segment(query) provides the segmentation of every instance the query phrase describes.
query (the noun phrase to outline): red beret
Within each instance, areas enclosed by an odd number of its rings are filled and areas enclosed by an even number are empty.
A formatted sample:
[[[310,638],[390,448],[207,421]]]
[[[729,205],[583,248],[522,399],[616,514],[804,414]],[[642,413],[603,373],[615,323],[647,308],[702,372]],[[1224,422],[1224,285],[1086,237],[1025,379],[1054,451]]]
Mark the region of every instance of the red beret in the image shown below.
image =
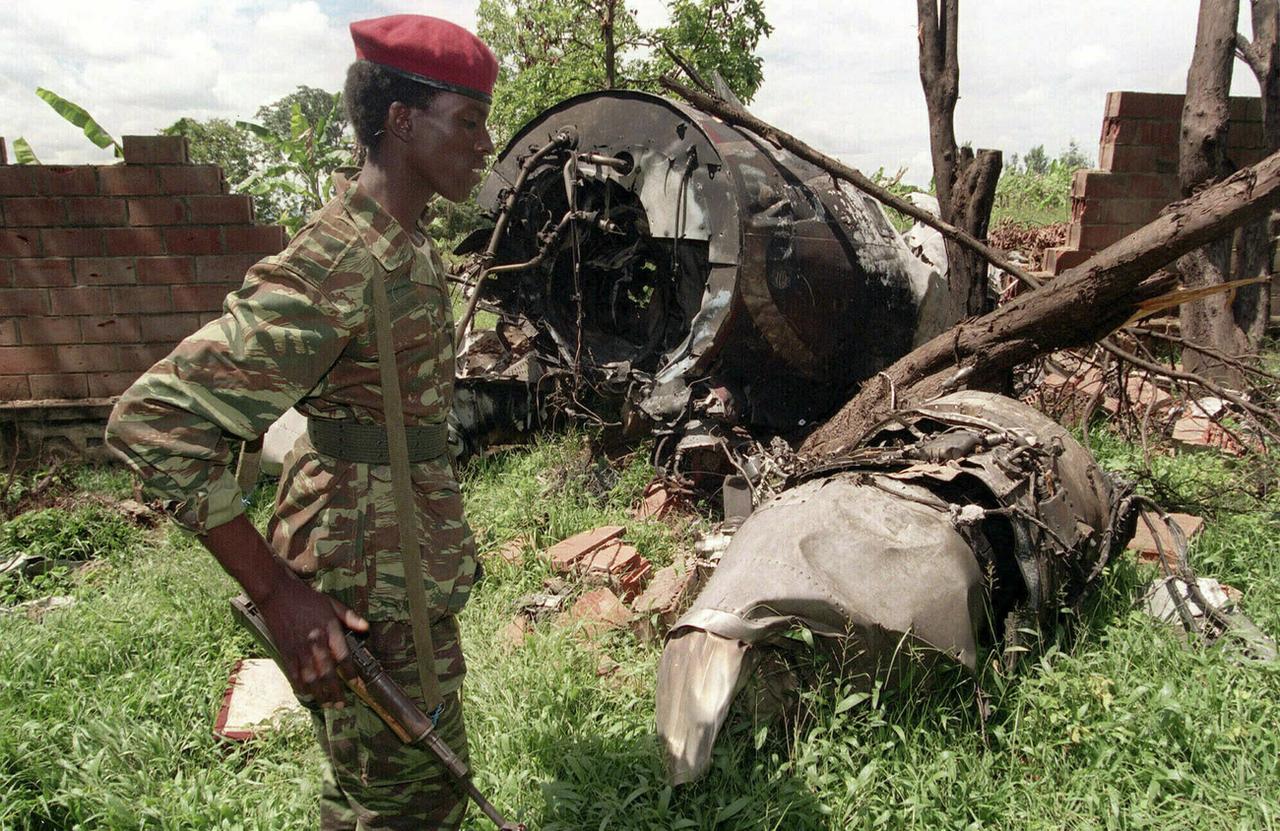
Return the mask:
[[[370,61],[416,81],[489,102],[498,70],[497,61],[490,49],[476,36],[462,27],[441,19],[421,15],[401,14],[354,22],[349,25],[358,59]]]

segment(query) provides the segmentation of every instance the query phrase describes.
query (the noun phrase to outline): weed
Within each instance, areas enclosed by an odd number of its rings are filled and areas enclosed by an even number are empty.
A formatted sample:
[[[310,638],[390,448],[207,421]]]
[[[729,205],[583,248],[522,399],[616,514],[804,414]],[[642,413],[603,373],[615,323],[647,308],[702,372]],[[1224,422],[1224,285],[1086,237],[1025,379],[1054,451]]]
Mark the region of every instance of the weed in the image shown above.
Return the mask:
[[[726,726],[705,779],[673,790],[664,781],[653,723],[655,670],[660,650],[619,633],[588,639],[578,632],[542,623],[518,649],[501,638],[517,597],[538,587],[549,571],[541,558],[516,566],[494,560],[461,617],[469,670],[466,686],[468,732],[478,783],[498,805],[539,829],[1266,828],[1280,817],[1280,674],[1189,645],[1132,608],[1134,592],[1153,572],[1130,561],[1118,561],[1080,612],[1072,633],[1054,633],[1010,675],[984,661],[977,676],[993,710],[984,724],[973,703],[973,677],[945,666],[899,689],[865,688],[833,671],[807,689],[803,719],[791,729],[742,717]],[[210,732],[231,665],[254,648],[225,612],[234,585],[190,537],[175,531],[137,539],[130,554],[106,553],[113,564],[75,604],[36,623],[17,615],[0,615],[0,828],[202,828],[298,829],[314,826],[320,759],[304,720],[251,745],[223,746]],[[634,521],[627,511],[650,474],[640,455],[602,495],[591,485],[588,436],[577,433],[478,460],[463,472],[468,511],[484,548],[521,534],[539,548],[599,523],[622,523],[647,557],[666,562],[688,544],[683,532],[658,521]],[[1270,633],[1280,630],[1280,546],[1273,497],[1250,491],[1244,466],[1208,454],[1151,458],[1104,431],[1090,437],[1105,466],[1152,477],[1174,502],[1211,501],[1210,523],[1191,551],[1193,565],[1244,590],[1246,611]],[[76,508],[56,523],[26,519],[14,534],[35,530],[59,540]],[[251,499],[250,516],[264,521],[273,490],[266,484]],[[603,654],[621,665],[611,675],[596,676]],[[486,821],[472,810],[466,828],[487,828]],[[117,482],[76,475],[112,491]]]

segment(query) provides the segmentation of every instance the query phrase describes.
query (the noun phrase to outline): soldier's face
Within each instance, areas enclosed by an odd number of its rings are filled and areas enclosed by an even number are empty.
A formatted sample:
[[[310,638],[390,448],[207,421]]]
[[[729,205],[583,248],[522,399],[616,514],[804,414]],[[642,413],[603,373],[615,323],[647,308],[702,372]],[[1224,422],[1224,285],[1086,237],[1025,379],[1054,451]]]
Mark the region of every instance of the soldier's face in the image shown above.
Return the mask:
[[[413,152],[414,166],[431,190],[454,203],[467,198],[482,175],[487,157],[495,149],[485,123],[490,106],[472,98],[442,90],[436,94],[426,108],[412,108]]]

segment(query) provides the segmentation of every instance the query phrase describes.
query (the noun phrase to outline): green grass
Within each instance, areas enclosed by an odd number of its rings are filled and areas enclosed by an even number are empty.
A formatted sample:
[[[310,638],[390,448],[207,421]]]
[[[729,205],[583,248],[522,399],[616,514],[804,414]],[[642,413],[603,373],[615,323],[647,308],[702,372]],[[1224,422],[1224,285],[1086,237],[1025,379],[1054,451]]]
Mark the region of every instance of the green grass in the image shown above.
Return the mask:
[[[1234,663],[1221,650],[1192,647],[1132,609],[1132,596],[1151,574],[1126,561],[1116,564],[1069,634],[1061,633],[1009,678],[988,666],[981,682],[995,709],[984,726],[976,715],[971,681],[958,672],[939,671],[930,683],[856,699],[829,669],[791,720],[796,729],[737,720],[724,732],[706,779],[673,791],[665,785],[653,727],[653,686],[659,649],[619,632],[590,643],[574,632],[543,625],[519,648],[501,638],[517,597],[538,588],[549,571],[531,557],[522,567],[493,560],[461,619],[468,657],[467,720],[478,783],[497,805],[540,829],[1181,828],[1259,829],[1280,826],[1280,676],[1275,669]],[[74,510],[50,532],[106,546],[105,564],[89,573],[71,573],[60,586],[79,602],[36,623],[16,614],[0,615],[0,829],[255,828],[314,828],[318,755],[304,721],[252,745],[221,745],[210,734],[228,670],[253,648],[225,611],[233,585],[191,539],[163,527],[116,542]],[[598,475],[583,435],[572,435],[479,461],[463,477],[471,519],[484,548],[520,534],[539,547],[602,522],[624,522],[641,551],[660,565],[689,543],[691,531],[626,516],[650,474],[641,451],[612,478]],[[1144,475],[1144,488],[1215,509],[1192,554],[1196,568],[1244,590],[1246,611],[1267,631],[1280,632],[1280,531],[1274,497],[1255,498],[1249,466],[1210,455],[1154,457],[1148,471],[1138,451],[1110,435],[1093,433],[1090,443],[1108,467]],[[82,491],[128,495],[120,476],[82,472],[75,481]],[[605,654],[622,666],[601,678],[595,671]],[[252,516],[264,519],[270,496],[259,491]],[[467,827],[490,827],[473,809]]]

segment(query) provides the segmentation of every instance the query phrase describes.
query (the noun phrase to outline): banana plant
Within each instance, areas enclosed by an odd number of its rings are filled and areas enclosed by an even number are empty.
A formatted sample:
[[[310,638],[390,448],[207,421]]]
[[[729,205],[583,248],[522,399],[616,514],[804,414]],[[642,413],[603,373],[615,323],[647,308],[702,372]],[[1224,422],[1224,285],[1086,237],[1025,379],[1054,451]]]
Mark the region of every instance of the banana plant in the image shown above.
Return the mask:
[[[313,123],[306,117],[297,101],[291,106],[289,133],[285,135],[276,133],[260,124],[237,120],[237,125],[259,139],[273,157],[269,163],[257,170],[234,188],[238,191],[255,195],[283,191],[296,197],[298,211],[295,215],[283,216],[281,220],[291,234],[296,233],[311,212],[318,209],[333,195],[332,172],[339,167],[351,164],[353,160],[348,148],[323,141],[328,126],[338,113],[341,98],[335,94],[330,110]]]
[[[42,163],[36,156],[30,145],[24,137],[19,137],[14,140],[13,147],[17,164],[30,165],[37,165]]]
[[[81,129],[87,138],[97,146],[104,149],[110,147],[117,158],[123,158],[123,150],[121,144],[115,139],[82,107],[45,88],[36,88],[36,94],[66,120]],[[17,142],[15,142],[15,153],[19,153]],[[35,159],[33,153],[30,158]],[[29,144],[26,149],[30,151]]]

